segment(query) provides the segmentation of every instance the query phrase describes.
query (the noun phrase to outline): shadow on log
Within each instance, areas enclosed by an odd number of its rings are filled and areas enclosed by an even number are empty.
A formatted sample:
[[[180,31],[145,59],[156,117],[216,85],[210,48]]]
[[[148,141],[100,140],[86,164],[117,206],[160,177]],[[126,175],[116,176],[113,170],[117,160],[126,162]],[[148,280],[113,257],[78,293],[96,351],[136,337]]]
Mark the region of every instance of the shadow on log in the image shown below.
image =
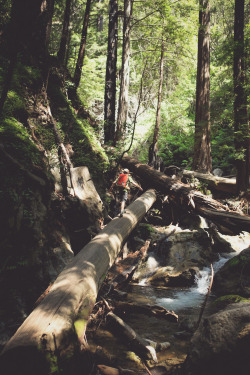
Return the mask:
[[[179,181],[173,179],[160,172],[155,170],[149,166],[141,163],[136,160],[126,156],[121,161],[122,166],[127,168],[141,178],[146,185],[159,191],[168,196],[169,201],[173,201],[176,206],[191,212],[192,211],[210,220],[221,228],[228,228],[233,233],[237,234],[243,231],[250,232],[250,216],[237,213],[229,210],[227,207],[215,200],[206,196],[184,184]]]
[[[6,375],[41,375],[48,375],[56,365],[60,369],[60,362],[67,360],[79,347],[79,343],[84,346],[84,337],[88,318],[94,306],[98,292],[108,270],[112,265],[128,236],[156,200],[155,190],[148,190],[127,208],[127,212],[123,218],[115,218],[88,244],[77,254],[72,261],[59,275],[48,294],[27,318],[14,335],[6,345],[0,357],[0,373]]]

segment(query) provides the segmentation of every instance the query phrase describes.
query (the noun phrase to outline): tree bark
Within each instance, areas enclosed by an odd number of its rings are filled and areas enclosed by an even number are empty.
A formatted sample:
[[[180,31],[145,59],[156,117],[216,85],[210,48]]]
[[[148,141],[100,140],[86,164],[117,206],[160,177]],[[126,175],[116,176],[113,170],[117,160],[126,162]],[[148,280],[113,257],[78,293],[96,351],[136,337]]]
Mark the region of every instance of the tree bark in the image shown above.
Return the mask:
[[[193,162],[193,169],[205,173],[209,173],[212,169],[211,146],[211,135],[210,112],[210,34],[210,7],[209,0],[200,0],[199,22],[198,43],[197,79],[196,90],[196,104],[195,127],[194,155]]]
[[[125,134],[127,118],[128,108],[128,103],[129,81],[129,75],[130,71],[129,67],[130,51],[130,42],[131,24],[130,26],[131,21],[133,5],[133,0],[124,0],[124,13],[123,36],[123,42],[122,63],[121,76],[120,87],[119,102],[117,124],[116,135],[115,140],[115,144],[120,140],[124,138]]]
[[[77,89],[79,85],[81,77],[81,75],[83,64],[85,53],[87,37],[88,26],[89,22],[90,12],[91,0],[87,0],[84,18],[82,32],[81,41],[78,55],[78,59],[76,65],[74,76],[74,79],[75,89]]]
[[[66,5],[65,9],[63,26],[60,44],[60,47],[57,55],[58,57],[59,62],[62,64],[64,63],[66,55],[66,50],[67,42],[69,38],[69,27],[71,8],[72,0],[66,0]]]
[[[238,233],[242,231],[250,231],[250,215],[242,215],[229,210],[228,208],[217,201],[206,196],[184,184],[169,177],[160,172],[155,170],[149,166],[141,163],[136,160],[126,156],[121,161],[122,166],[128,168],[130,171],[135,173],[143,179],[144,184],[161,192],[169,196],[169,198],[175,205],[183,210],[185,208],[187,212],[192,211],[210,220],[219,226],[227,228],[234,233]]]
[[[160,116],[161,109],[162,91],[164,67],[164,42],[162,38],[161,52],[160,67],[160,78],[159,82],[158,99],[156,117],[156,121],[154,130],[153,141],[149,149],[149,165],[156,166],[158,157],[158,151],[157,146],[159,131],[161,114]]]
[[[249,146],[250,142],[249,135],[249,126],[247,112],[247,100],[245,90],[244,91],[245,79],[244,32],[244,0],[235,0],[235,11],[234,34],[234,88],[234,124],[235,136],[236,162],[237,174],[236,179],[237,191],[238,193],[246,191],[249,184],[249,171],[250,167],[249,152]]]
[[[117,52],[118,28],[118,7],[117,0],[110,0],[109,21],[108,44],[107,58],[106,69],[105,90],[104,109],[104,143],[114,142],[115,130],[115,116],[116,94],[116,74]]]
[[[11,375],[37,375],[48,375],[50,365],[59,365],[59,362],[69,355],[69,348],[74,348],[78,341],[83,345],[87,321],[95,303],[98,292],[108,270],[112,265],[128,236],[156,200],[155,190],[148,190],[127,208],[127,212],[123,218],[115,218],[88,244],[78,253],[72,261],[57,278],[48,294],[27,318],[7,344],[2,352],[0,367],[1,373]]]
[[[236,194],[236,179],[234,178],[228,178],[213,176],[209,174],[205,174],[193,171],[184,170],[183,172],[183,176],[186,177],[194,177],[206,183],[209,189],[228,193],[232,194]]]

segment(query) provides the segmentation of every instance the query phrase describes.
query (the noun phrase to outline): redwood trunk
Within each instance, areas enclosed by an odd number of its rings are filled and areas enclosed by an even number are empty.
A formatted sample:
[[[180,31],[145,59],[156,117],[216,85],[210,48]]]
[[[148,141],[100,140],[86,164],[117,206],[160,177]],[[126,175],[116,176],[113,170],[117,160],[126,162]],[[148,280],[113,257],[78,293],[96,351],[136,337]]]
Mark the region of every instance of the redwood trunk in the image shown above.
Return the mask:
[[[211,136],[210,113],[210,34],[210,9],[209,0],[200,0],[199,24],[198,43],[197,79],[196,92],[196,104],[195,127],[194,155],[193,164],[193,169],[205,173],[211,172],[212,168],[211,149]]]
[[[106,72],[105,89],[104,112],[104,139],[105,143],[110,142],[114,143],[115,129],[115,116],[116,94],[116,74],[117,52],[117,41],[118,37],[117,33],[118,29],[118,7],[117,0],[110,0],[109,23],[108,46],[107,57]]]
[[[86,48],[87,34],[89,21],[90,13],[91,0],[87,0],[83,24],[81,40],[76,66],[74,76],[75,89],[77,89],[79,85],[80,81],[84,58]]]
[[[249,184],[249,141],[249,127],[247,115],[247,102],[244,88],[245,82],[244,45],[244,0],[235,0],[235,12],[234,35],[234,40],[235,44],[234,49],[234,119],[235,141],[235,147],[237,155],[236,158],[237,175],[236,179],[237,191],[238,193],[246,191]]]
[[[61,64],[62,63],[63,63],[65,59],[66,54],[66,50],[67,42],[69,38],[69,27],[71,8],[72,0],[66,0],[66,5],[65,9],[63,26],[61,38],[59,51],[58,52],[58,58]]]
[[[131,27],[130,23],[131,21],[133,4],[133,0],[124,0],[124,14],[123,37],[123,45],[122,62],[121,77],[120,88],[119,103],[117,124],[116,137],[115,142],[116,142],[124,138],[125,134],[127,118],[128,108],[128,103],[129,81],[129,70],[130,48],[130,37]]]
[[[157,145],[159,132],[161,114],[160,116],[161,108],[162,92],[163,78],[164,58],[164,43],[162,39],[161,53],[160,66],[160,78],[159,82],[158,99],[156,116],[156,120],[154,132],[153,140],[152,144],[149,149],[149,164],[153,166],[157,163],[158,153]]]

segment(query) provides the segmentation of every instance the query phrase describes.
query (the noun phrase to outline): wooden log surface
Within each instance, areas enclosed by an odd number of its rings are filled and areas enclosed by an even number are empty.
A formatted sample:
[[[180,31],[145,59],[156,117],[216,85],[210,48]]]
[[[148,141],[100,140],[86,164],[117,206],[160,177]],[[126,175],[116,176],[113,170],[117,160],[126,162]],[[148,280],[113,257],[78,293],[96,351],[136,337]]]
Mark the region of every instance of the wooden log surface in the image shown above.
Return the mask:
[[[0,373],[11,375],[22,374],[28,375],[32,374],[48,374],[52,362],[58,362],[58,358],[62,359],[62,353],[71,346],[73,342],[83,342],[88,318],[94,306],[98,292],[108,270],[112,265],[128,236],[156,200],[156,194],[154,190],[148,190],[143,194],[126,209],[126,214],[121,218],[115,218],[77,254],[71,262],[59,275],[48,294],[27,318],[6,345],[0,357]]]
[[[147,165],[127,156],[124,156],[121,162],[122,166],[127,168],[138,176],[143,180],[144,184],[161,192],[164,194],[168,195],[169,200],[171,200],[178,206],[188,211],[192,211],[210,220],[221,227],[229,228],[232,233],[238,233],[242,231],[250,232],[250,216],[231,211],[225,206],[219,202],[193,189],[177,180],[171,178]]]
[[[218,191],[227,192],[225,193],[235,194],[237,193],[236,184],[236,178],[231,178],[219,177],[207,174],[197,172],[193,171],[183,170],[183,173],[182,171],[184,177],[192,178],[193,177],[198,179],[206,183],[210,189]]]

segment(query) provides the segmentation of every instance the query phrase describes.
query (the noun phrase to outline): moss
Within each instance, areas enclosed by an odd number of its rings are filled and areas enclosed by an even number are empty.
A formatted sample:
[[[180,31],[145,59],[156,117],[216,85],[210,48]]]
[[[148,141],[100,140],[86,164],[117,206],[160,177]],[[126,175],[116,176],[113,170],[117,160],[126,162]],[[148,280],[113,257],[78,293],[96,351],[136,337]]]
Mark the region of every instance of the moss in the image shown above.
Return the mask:
[[[35,144],[31,141],[30,136],[27,130],[18,120],[13,117],[7,117],[1,122],[0,127],[0,137],[5,147],[7,152],[10,147],[11,151],[11,156],[17,159],[21,163],[27,167],[32,164],[37,165],[42,165],[42,161],[41,156]]]
[[[226,296],[222,296],[216,299],[213,303],[214,306],[219,309],[225,308],[226,306],[233,303],[237,303],[244,302],[249,303],[250,301],[250,299],[247,299],[238,295],[224,295]]]
[[[230,260],[229,260],[227,264],[229,267],[233,267],[238,268],[243,266],[247,266],[245,265],[249,264],[249,260],[248,257],[247,257],[243,255],[239,255],[235,257],[234,257]]]
[[[136,231],[140,237],[146,240],[146,239],[150,238],[155,231],[155,229],[149,224],[145,223],[141,223],[136,229]]]
[[[74,153],[72,157],[72,161],[75,167],[84,165],[88,166],[91,174],[95,176],[107,170],[109,163],[108,157],[102,148],[100,143],[96,136],[94,129],[90,125],[88,119],[78,118],[69,100],[67,100],[65,96],[58,87],[54,87],[49,90],[51,100],[56,104],[53,109],[53,115],[57,121],[57,124],[61,131],[61,134],[64,144],[70,143],[73,149]]]

